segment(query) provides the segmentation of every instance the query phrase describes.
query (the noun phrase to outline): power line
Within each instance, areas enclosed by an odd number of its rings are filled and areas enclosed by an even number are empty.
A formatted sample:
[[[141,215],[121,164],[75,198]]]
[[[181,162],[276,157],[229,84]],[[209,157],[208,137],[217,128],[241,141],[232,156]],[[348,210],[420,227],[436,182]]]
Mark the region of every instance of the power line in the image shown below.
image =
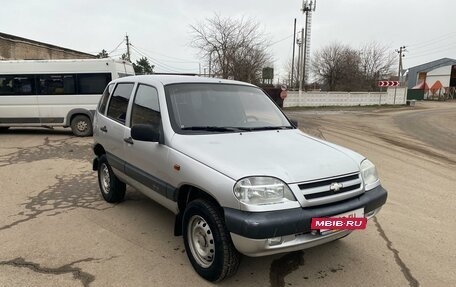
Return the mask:
[[[194,69],[186,69],[174,67],[170,66],[160,62],[158,62],[152,57],[142,52],[136,47],[132,45],[131,44],[133,50],[142,56],[148,58],[152,60],[154,65],[163,70],[166,72],[177,73],[181,73],[183,69],[184,70],[190,71],[194,71]]]
[[[295,35],[293,34],[287,36],[286,37],[274,42],[270,43],[269,46],[272,46],[279,43],[289,39]]]
[[[120,46],[121,45],[124,43],[125,39],[123,39],[112,51],[107,54],[109,55],[116,51]]]
[[[439,44],[439,46],[435,47],[429,47],[425,49],[417,48],[419,49],[414,49],[412,50],[419,51],[421,52],[419,53],[425,53],[429,51],[436,50],[434,49],[439,49],[443,47],[447,47],[456,44],[456,42],[452,41],[454,42],[448,42]],[[438,44],[437,42],[436,44]]]
[[[132,50],[133,50],[141,56],[146,58],[150,58],[149,57],[138,50],[133,46],[131,46]],[[157,63],[153,63],[156,64],[154,65],[161,66],[159,67],[167,72],[177,72],[166,68],[167,67],[161,67],[162,66],[157,64]]]
[[[429,51],[432,51],[436,49],[442,48],[442,46],[448,47],[447,46],[455,44],[456,42],[449,42],[448,41],[449,37],[448,39],[442,39],[442,41],[445,40],[447,41],[447,42],[441,43],[441,41],[438,41],[433,43],[427,44],[427,45],[416,48],[412,49],[421,53],[425,53]]]
[[[452,45],[443,47],[443,49],[436,49],[430,50],[426,52],[420,54],[420,53],[416,55],[412,55],[409,57],[407,58],[417,58],[433,54],[450,50],[452,50],[452,49],[456,50],[456,43],[455,43]]]
[[[165,60],[161,59],[164,61],[180,63],[198,63],[200,62],[196,61],[185,59],[169,56],[158,52],[146,49],[145,48],[136,46],[136,48],[142,49],[141,50],[146,52],[163,56],[163,57],[175,60],[176,61],[167,60]]]
[[[164,63],[158,60],[154,57],[152,57],[141,50],[137,47],[133,45],[131,45],[131,47],[136,49],[134,50],[146,57],[152,60],[157,64],[170,70],[175,70],[176,73],[179,69],[180,70],[194,71],[194,68],[188,69],[190,68],[181,68],[172,66]]]
[[[122,52],[111,55],[108,55],[112,58],[117,57],[119,57],[125,54],[125,51],[122,51]]]
[[[412,47],[421,49],[423,47],[429,46],[453,37],[456,36],[456,33],[452,32],[451,33],[447,33],[443,35],[427,40],[422,42],[420,42],[413,44],[408,45],[408,47]]]

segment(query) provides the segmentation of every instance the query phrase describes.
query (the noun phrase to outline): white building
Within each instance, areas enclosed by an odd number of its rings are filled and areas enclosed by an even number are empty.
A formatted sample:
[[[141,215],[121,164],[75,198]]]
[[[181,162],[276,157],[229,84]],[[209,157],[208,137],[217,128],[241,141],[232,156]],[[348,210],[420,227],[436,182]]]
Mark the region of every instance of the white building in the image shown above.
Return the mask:
[[[456,60],[448,58],[443,58],[438,60],[427,63],[413,67],[408,69],[407,84],[408,88],[411,89],[417,85],[422,84],[423,88],[426,86],[430,88],[439,80],[444,88],[452,87],[456,87]]]

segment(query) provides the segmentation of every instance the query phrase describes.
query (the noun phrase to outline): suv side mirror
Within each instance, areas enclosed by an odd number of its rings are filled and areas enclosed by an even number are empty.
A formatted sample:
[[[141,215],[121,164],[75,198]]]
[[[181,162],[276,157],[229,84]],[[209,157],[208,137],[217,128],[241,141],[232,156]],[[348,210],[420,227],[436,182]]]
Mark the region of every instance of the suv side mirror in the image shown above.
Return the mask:
[[[144,124],[136,124],[138,125],[134,125],[131,129],[131,136],[134,140],[150,142],[159,142],[160,136],[159,132],[153,127],[155,126]]]
[[[290,119],[290,121],[295,128],[298,128],[298,121],[295,119]]]

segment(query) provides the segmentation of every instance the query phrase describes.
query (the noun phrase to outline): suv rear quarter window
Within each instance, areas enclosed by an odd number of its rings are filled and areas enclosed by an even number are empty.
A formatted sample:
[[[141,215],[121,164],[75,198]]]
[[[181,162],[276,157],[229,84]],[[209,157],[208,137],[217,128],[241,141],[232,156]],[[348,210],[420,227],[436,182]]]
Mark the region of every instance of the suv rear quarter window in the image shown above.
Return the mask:
[[[99,105],[98,110],[101,114],[105,114],[107,104],[110,96],[114,87],[114,84],[109,84],[111,85],[108,85],[102,95]]]

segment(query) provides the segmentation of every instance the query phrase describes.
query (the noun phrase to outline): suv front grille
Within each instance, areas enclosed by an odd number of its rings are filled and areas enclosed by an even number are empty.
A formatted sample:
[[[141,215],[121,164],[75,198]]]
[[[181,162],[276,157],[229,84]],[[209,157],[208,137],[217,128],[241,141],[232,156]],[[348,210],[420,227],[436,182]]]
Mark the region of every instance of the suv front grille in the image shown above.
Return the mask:
[[[305,200],[319,199],[329,196],[341,194],[352,191],[359,190],[362,186],[362,182],[359,173],[354,174],[346,175],[329,179],[325,179],[317,181],[309,182],[298,184],[299,189],[303,192]],[[338,188],[336,189],[331,189],[331,185],[337,184]]]

